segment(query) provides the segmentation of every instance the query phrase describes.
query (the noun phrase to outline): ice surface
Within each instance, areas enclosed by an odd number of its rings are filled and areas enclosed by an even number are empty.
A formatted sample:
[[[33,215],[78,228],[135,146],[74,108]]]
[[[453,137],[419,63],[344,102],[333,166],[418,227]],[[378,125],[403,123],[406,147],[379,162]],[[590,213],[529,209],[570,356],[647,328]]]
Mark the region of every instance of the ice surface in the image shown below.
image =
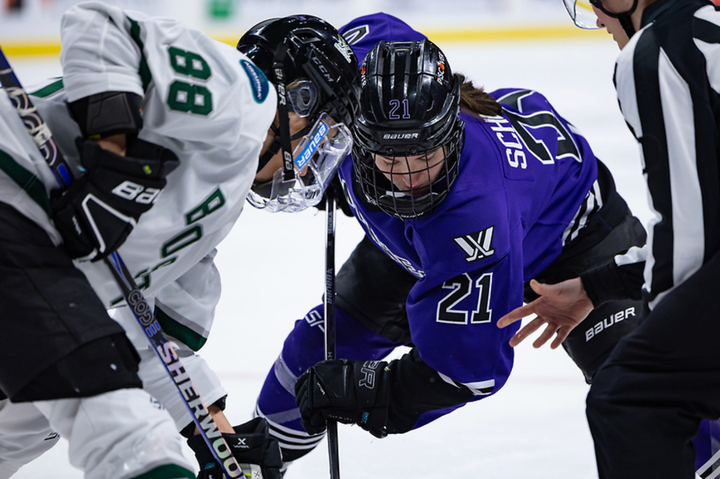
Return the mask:
[[[415,432],[378,440],[356,427],[340,426],[339,440],[341,476],[345,479],[390,478],[577,479],[597,478],[592,443],[584,415],[584,400],[588,389],[578,370],[562,350],[534,350],[528,343],[517,348],[516,367],[506,386],[494,396],[469,405]],[[217,262],[223,276],[224,296],[217,311],[214,329],[202,353],[217,370],[230,393],[227,414],[234,424],[248,420],[266,372],[274,361],[292,324],[320,301],[324,285],[324,214],[308,212],[296,215],[262,213],[248,206],[230,235],[220,246]],[[453,67],[489,90],[502,87],[522,87],[535,89],[545,94],[560,112],[589,138],[591,145],[615,174],[619,190],[642,220],[648,216],[637,148],[619,113],[612,84],[613,65],[617,50],[610,38],[602,39],[441,45]],[[16,479],[81,479],[81,473],[68,464],[66,443],[62,443],[18,473]],[[286,479],[317,479],[328,475],[327,449],[325,441],[315,452],[291,466]],[[18,60],[13,62],[20,80],[29,84],[60,73],[56,60]],[[353,220],[340,216],[337,228],[337,265],[346,257],[363,234]]]

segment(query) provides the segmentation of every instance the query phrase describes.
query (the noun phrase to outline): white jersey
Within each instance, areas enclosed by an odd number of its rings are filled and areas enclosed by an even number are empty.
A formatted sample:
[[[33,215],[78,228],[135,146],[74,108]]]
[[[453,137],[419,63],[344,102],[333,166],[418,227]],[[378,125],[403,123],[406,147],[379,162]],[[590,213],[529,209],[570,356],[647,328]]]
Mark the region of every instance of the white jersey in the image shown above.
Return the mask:
[[[73,139],[81,135],[78,127],[69,115],[66,102],[106,91],[127,91],[143,96],[143,126],[139,137],[170,149],[180,158],[180,166],[167,176],[167,185],[150,210],[143,215],[119,252],[151,303],[161,290],[165,289],[168,317],[183,309],[183,290],[194,280],[211,301],[198,305],[196,295],[188,294],[189,313],[184,325],[202,337],[207,336],[215,301],[219,294],[219,281],[212,263],[214,247],[227,235],[240,214],[257,168],[259,154],[276,110],[276,92],[260,70],[233,47],[214,41],[201,32],[186,28],[174,20],[151,18],[136,12],[127,12],[101,3],[89,2],[68,9],[62,20],[62,56],[63,77],[31,96],[73,169],[79,162]],[[44,228],[57,244],[61,240],[48,215],[46,195],[56,187],[53,177],[4,94],[0,100],[0,201],[10,204]],[[122,295],[105,263],[77,263],[108,308],[118,302]],[[177,281],[194,266],[193,274]]]

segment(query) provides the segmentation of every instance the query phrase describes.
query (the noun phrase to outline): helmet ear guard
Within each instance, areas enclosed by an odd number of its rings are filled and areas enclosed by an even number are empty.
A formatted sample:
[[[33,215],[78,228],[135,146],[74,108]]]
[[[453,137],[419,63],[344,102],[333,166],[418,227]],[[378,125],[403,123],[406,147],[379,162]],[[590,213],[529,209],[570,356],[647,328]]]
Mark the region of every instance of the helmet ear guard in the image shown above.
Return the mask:
[[[369,52],[361,68],[361,115],[354,125],[353,168],[355,185],[359,188],[366,203],[402,220],[413,219],[430,214],[447,195],[458,173],[460,155],[464,144],[464,122],[459,119],[460,107],[460,87],[458,78],[453,75],[442,51],[428,39],[418,42],[380,42]],[[404,189],[397,186],[398,181],[388,180],[402,174],[380,169],[377,164],[377,156],[391,159],[393,165],[403,161],[409,166],[404,170],[410,172],[408,157],[424,157],[441,148],[444,155],[444,161],[440,169],[426,161],[426,168],[411,173],[415,177],[427,177],[426,185],[419,189]]]

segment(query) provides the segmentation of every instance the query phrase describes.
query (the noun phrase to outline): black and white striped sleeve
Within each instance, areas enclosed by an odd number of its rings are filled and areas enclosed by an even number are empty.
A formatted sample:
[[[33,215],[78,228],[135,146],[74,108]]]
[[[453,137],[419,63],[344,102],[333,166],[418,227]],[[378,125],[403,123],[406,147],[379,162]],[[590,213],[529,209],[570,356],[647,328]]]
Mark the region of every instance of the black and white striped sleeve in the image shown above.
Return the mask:
[[[693,11],[682,7],[668,25],[659,20],[636,34],[620,55],[616,67],[616,86],[621,108],[626,121],[641,145],[642,166],[650,194],[651,218],[647,225],[649,249],[645,269],[645,285],[651,307],[667,293],[699,269],[718,249],[720,242],[720,176],[718,172],[718,154],[720,150],[717,120],[720,115],[720,14],[710,5]]]
[[[608,301],[624,299],[640,300],[642,296],[642,288],[644,280],[643,273],[649,246],[641,247],[632,247],[625,253],[617,256],[611,261],[582,274],[580,278],[588,296],[596,307]]]

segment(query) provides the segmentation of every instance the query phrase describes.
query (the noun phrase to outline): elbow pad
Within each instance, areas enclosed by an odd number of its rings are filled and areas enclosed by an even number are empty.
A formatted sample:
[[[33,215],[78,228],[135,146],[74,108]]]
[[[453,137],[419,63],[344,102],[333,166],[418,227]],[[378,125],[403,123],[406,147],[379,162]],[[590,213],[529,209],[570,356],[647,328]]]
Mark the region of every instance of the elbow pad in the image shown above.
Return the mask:
[[[143,126],[142,115],[142,97],[133,93],[125,92],[104,92],[83,98],[69,104],[70,112],[82,131],[84,138],[96,141],[103,138],[119,134],[124,134],[135,137]]]

